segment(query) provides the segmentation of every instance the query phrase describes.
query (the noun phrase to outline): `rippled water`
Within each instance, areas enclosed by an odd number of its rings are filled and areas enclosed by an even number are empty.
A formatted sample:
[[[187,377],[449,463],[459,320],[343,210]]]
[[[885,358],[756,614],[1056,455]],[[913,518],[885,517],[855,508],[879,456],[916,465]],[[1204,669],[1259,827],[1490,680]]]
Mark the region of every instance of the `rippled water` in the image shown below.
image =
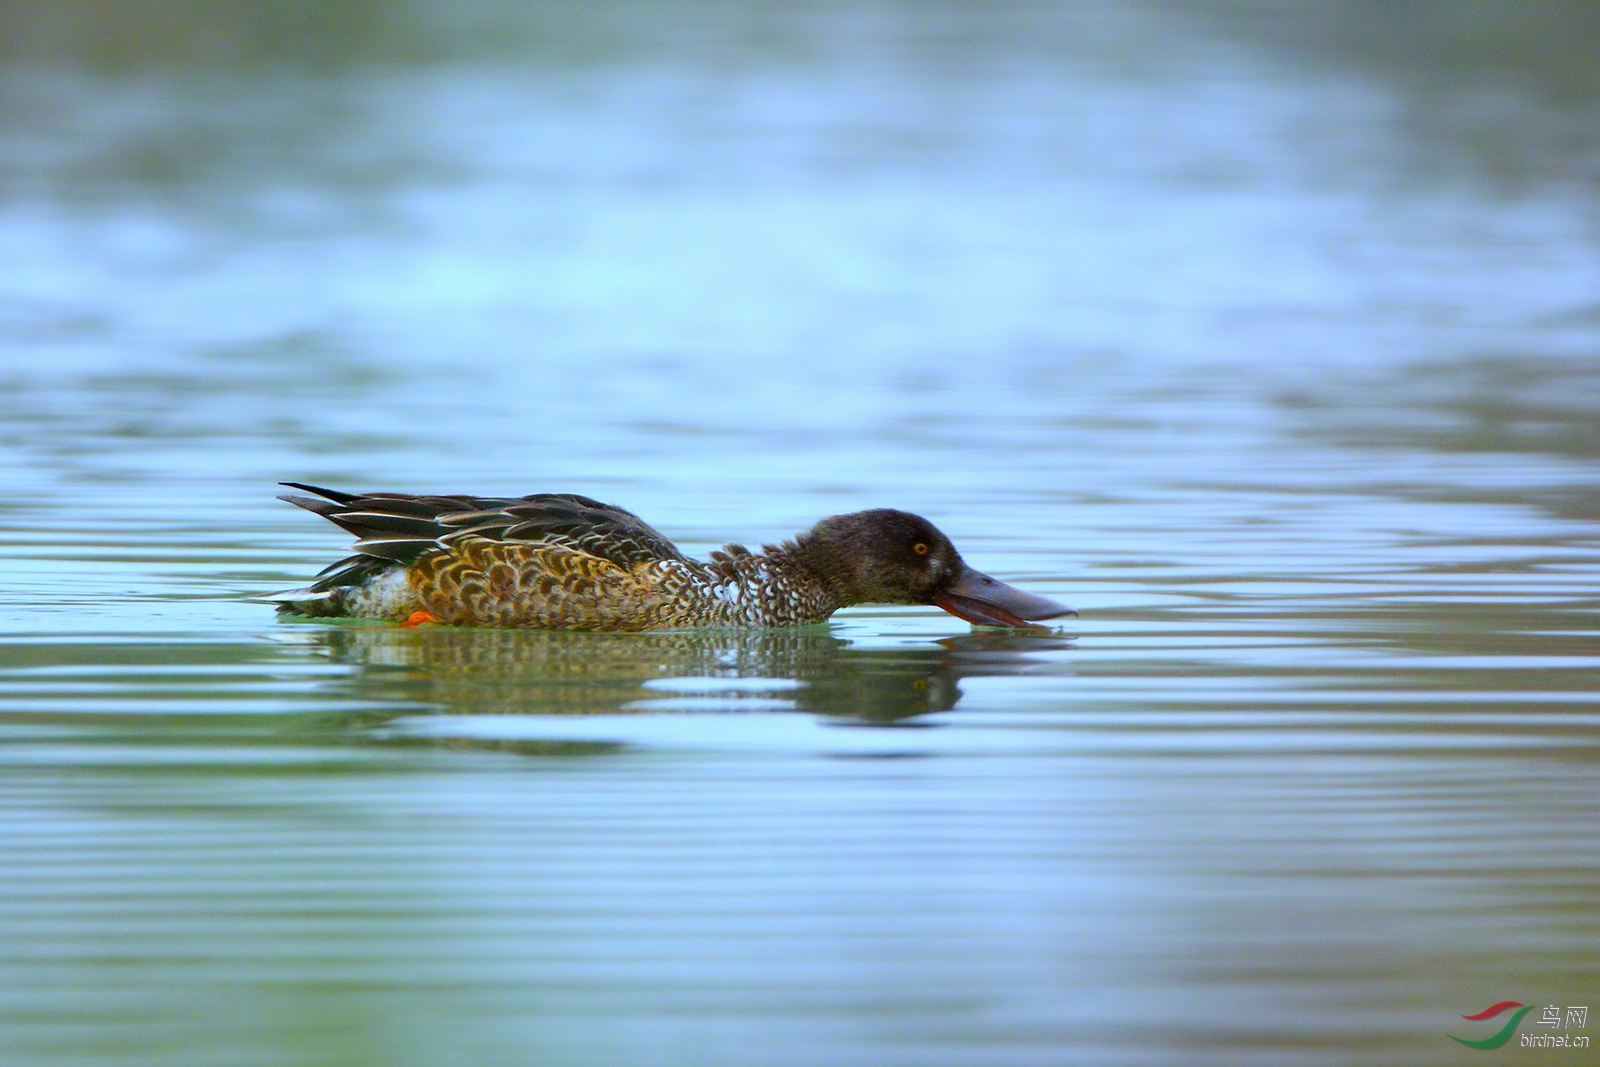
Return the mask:
[[[429,63],[310,75],[12,70],[5,79],[0,254],[0,1033],[7,1064],[1457,1063],[1495,1024],[1460,1019],[1493,1003],[1591,1004],[1600,972],[1600,625],[1600,259],[1591,204],[1552,162],[1517,179],[1410,136],[1403,86],[1197,33],[1182,63],[1147,61],[1156,15],[1059,15],[1058,39],[933,45],[912,19],[820,20],[811,49],[721,64],[633,53],[564,65]],[[1029,633],[976,630],[931,608],[853,608],[820,628],[603,636],[281,622],[248,596],[301,583],[344,550],[339,531],[271,498],[281,478],[361,489],[587,493],[634,509],[690,551],[785,538],[824,514],[882,505],[926,513],[978,568],[1081,609],[1069,626]],[[1498,1056],[1578,1060],[1510,1043]]]

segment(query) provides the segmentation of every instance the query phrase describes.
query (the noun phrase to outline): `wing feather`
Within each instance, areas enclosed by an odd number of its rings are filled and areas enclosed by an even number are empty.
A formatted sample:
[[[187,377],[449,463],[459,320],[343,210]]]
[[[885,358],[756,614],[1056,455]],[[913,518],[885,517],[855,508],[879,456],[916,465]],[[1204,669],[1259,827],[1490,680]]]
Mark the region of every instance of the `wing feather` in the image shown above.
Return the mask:
[[[518,498],[477,497],[466,495],[420,495],[396,493],[355,494],[287,481],[284,485],[316,496],[287,493],[280,498],[325,517],[358,538],[354,547],[360,556],[409,565],[433,550],[446,550],[467,536],[520,542],[557,544],[574,548],[626,568],[648,561],[685,558],[669,540],[629,511],[577,494],[531,494]]]

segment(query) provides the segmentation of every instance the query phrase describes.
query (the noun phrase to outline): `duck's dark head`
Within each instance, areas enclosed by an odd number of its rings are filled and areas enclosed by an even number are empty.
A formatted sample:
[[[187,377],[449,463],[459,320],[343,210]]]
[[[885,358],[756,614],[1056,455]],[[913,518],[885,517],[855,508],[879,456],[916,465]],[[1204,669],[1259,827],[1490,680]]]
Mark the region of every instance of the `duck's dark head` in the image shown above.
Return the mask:
[[[826,518],[794,541],[790,553],[821,579],[842,605],[873,603],[937,605],[967,621],[980,625],[1013,627],[1077,612],[1064,604],[1019,590],[968,567],[948,538],[923,517],[891,509],[876,509]]]

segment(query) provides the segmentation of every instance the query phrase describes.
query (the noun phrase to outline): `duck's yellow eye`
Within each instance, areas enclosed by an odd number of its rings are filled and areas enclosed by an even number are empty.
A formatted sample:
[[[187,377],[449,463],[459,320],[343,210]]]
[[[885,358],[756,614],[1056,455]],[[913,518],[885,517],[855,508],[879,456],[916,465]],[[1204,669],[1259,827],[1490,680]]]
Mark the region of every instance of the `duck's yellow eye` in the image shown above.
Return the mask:
[[[920,542],[913,545],[913,552],[918,555],[926,555],[929,551],[929,546],[925,543]]]

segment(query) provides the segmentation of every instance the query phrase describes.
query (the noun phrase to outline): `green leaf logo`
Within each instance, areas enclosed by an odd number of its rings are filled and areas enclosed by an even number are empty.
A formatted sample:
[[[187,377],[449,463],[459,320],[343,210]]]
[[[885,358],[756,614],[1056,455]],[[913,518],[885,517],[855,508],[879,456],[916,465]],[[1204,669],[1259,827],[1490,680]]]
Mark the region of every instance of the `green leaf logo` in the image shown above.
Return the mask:
[[[1461,1016],[1465,1019],[1476,1021],[1487,1019],[1513,1008],[1518,1009],[1497,1033],[1488,1038],[1480,1040],[1470,1040],[1446,1034],[1453,1040],[1467,1047],[1485,1051],[1500,1048],[1511,1039],[1523,1017],[1533,1009],[1531,1005],[1524,1006],[1520,1002],[1510,1001],[1501,1001],[1478,1013]]]

